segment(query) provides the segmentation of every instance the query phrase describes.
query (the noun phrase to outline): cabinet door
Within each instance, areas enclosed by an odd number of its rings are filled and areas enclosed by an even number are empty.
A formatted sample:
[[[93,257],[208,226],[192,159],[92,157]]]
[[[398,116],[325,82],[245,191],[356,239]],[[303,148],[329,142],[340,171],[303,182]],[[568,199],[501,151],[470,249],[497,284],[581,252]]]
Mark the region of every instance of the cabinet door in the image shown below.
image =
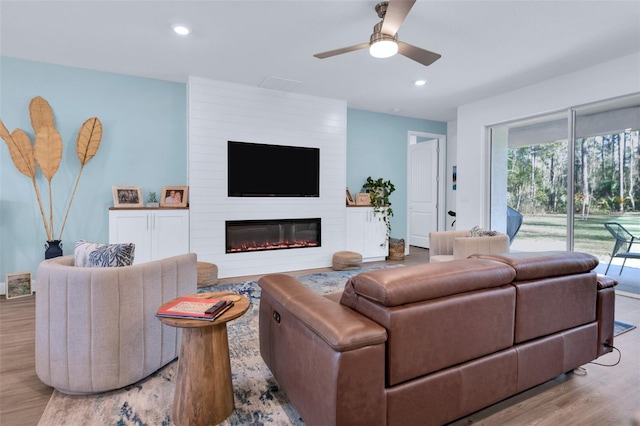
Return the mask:
[[[153,259],[160,259],[181,254],[189,253],[189,210],[159,210],[152,212],[152,255]]]
[[[371,261],[384,260],[388,253],[388,244],[386,236],[386,226],[379,214],[375,214],[372,207],[351,207],[347,209],[346,250],[357,252],[363,255],[363,261]]]
[[[364,238],[365,252],[364,256],[368,258],[385,258],[388,254],[388,243],[386,235],[386,225],[381,214],[373,212],[373,209],[367,209],[368,211],[366,225],[366,229]]]
[[[150,214],[146,211],[122,210],[123,211],[109,210],[109,243],[135,243],[134,264],[152,261],[151,244],[151,226],[152,226]]]
[[[359,207],[353,207],[351,208],[347,208],[346,223],[347,228],[346,231],[346,250],[356,252],[362,254],[364,259],[365,249],[365,238],[364,240],[366,226],[367,208]]]

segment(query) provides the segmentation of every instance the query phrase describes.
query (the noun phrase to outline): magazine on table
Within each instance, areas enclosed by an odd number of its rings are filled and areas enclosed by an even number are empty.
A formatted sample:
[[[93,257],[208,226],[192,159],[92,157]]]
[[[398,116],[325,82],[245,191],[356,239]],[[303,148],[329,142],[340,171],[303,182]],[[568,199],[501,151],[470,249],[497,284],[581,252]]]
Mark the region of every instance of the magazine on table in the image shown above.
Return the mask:
[[[234,302],[232,300],[220,299],[210,299],[190,297],[181,297],[156,312],[156,316],[161,317],[202,320],[213,321],[233,306]]]

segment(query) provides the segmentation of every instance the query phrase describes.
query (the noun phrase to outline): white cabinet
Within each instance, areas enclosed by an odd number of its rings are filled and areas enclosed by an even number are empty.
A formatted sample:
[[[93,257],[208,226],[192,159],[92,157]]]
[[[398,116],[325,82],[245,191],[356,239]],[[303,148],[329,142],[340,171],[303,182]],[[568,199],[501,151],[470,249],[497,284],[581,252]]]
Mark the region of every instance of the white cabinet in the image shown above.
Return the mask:
[[[110,209],[109,214],[109,243],[135,243],[135,249],[134,264],[146,262],[182,254],[189,253],[189,209]]]
[[[346,207],[347,212],[346,250],[357,252],[363,255],[363,262],[384,260],[388,254],[388,241],[386,235],[386,226],[381,214],[373,212],[373,207]]]

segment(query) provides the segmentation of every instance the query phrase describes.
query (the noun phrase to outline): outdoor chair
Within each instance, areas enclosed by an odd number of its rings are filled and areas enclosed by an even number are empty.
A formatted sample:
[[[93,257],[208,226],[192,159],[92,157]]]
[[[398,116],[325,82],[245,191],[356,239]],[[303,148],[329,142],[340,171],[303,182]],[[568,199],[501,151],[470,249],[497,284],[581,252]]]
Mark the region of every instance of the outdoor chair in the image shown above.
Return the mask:
[[[509,237],[510,244],[512,243],[520,228],[522,224],[523,220],[523,215],[519,212],[511,207],[507,206],[507,227],[506,232]]]
[[[606,222],[604,225],[615,238],[616,241],[613,249],[609,263],[605,272],[606,276],[613,258],[624,258],[619,275],[622,273],[627,259],[640,259],[640,251],[633,252],[631,251],[633,243],[640,243],[640,238],[633,235],[621,225],[615,222]]]

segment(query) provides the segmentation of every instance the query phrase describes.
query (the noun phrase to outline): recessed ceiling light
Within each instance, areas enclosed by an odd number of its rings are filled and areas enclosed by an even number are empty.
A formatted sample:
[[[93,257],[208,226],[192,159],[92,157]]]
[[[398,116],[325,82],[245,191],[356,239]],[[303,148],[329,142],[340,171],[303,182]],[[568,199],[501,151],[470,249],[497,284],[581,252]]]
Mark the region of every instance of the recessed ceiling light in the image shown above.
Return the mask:
[[[426,80],[417,80],[413,83],[417,86],[424,86],[426,84]]]
[[[175,24],[171,26],[174,32],[180,35],[188,35],[191,31],[189,28],[183,25],[179,24]]]

